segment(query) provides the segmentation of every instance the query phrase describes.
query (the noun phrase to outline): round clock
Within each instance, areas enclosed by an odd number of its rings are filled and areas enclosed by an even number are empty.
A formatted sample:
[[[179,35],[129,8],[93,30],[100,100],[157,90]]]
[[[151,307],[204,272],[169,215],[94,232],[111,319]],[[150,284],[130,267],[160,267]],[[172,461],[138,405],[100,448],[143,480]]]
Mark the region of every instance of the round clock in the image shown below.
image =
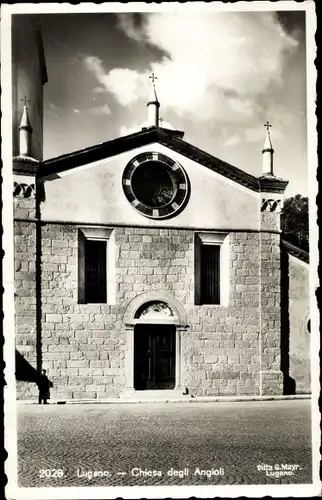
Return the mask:
[[[188,179],[184,170],[180,164],[163,154],[154,152],[147,152],[137,156],[130,161],[124,170],[122,182],[124,193],[128,200],[135,209],[147,217],[158,219],[170,217],[179,211],[184,205],[187,200],[189,190],[188,187]]]

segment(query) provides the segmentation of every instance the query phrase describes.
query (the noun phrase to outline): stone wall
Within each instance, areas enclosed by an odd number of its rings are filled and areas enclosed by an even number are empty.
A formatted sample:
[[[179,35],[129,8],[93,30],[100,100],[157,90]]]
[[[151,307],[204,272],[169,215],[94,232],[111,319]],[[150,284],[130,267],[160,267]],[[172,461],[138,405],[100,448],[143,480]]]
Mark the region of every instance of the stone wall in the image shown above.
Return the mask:
[[[283,394],[283,374],[281,370],[281,263],[280,234],[275,231],[280,231],[280,214],[281,204],[264,198],[262,203],[261,214],[260,253],[260,322],[261,326],[260,335],[260,395],[274,395]]]
[[[282,394],[283,390],[283,376],[281,370],[280,341],[281,322],[280,297],[280,235],[262,232],[261,235],[261,340],[261,387],[262,395],[278,394]]]
[[[309,265],[295,257],[289,256],[289,359],[289,374],[295,382],[296,393],[311,393],[310,372],[310,333],[308,327],[308,322],[310,318],[310,300],[309,277]],[[317,335],[317,332],[312,332],[311,335]]]
[[[26,219],[23,221],[14,221],[15,292],[15,318],[17,373],[17,388],[18,396],[25,398],[34,397],[37,393],[37,388],[35,384],[30,383],[35,377],[37,366],[37,314],[36,310],[37,306],[36,291],[36,223],[26,220],[35,218],[35,200],[33,197],[27,198],[22,197],[20,198],[14,198],[14,210],[16,218]]]
[[[191,393],[201,395],[250,395],[259,394],[259,364],[260,360],[259,341],[259,233],[253,233],[239,232],[230,234],[230,261],[229,265],[230,279],[230,294],[229,307],[213,306],[206,305],[200,306],[186,305],[188,314],[189,329],[183,336],[182,344],[184,360],[184,376],[183,385],[189,388]]]
[[[48,369],[55,386],[52,396],[70,398],[91,398],[118,395],[125,384],[124,367],[126,344],[125,326],[123,322],[124,313],[131,300],[141,293],[152,291],[169,292],[185,307],[190,327],[182,336],[183,378],[184,385],[194,394],[257,394],[259,389],[259,243],[259,235],[255,233],[236,233],[231,235],[230,286],[230,307],[194,305],[194,232],[146,228],[115,228],[116,245],[118,250],[116,265],[116,306],[77,304],[77,227],[70,225],[51,224],[42,226],[42,348],[43,366]]]
[[[118,227],[114,229],[116,248],[116,305],[78,304],[78,229],[75,225],[49,224],[43,223],[40,228],[41,234],[41,346],[42,366],[47,369],[49,377],[54,383],[52,398],[100,398],[119,395],[126,383],[125,375],[126,329],[123,316],[131,301],[140,294],[152,291],[168,292],[183,305],[187,315],[188,328],[181,333],[182,357],[182,385],[195,395],[255,395],[260,393],[260,369],[268,369],[266,392],[279,391],[273,370],[279,370],[279,346],[276,334],[279,324],[278,309],[279,291],[277,283],[279,278],[278,255],[279,236],[266,233],[246,232],[229,233],[229,306],[194,305],[195,272],[194,268],[195,234],[193,230]],[[16,264],[23,261],[24,270],[16,271],[16,282],[19,287],[19,277],[24,279],[17,315],[17,340],[19,347],[27,345],[35,367],[35,320],[34,271],[35,247],[34,224],[19,222],[16,244]],[[33,290],[31,300],[24,301],[26,290]],[[26,240],[30,245],[27,256],[25,245]],[[19,231],[24,233],[23,241],[19,239]],[[262,304],[262,329],[261,325],[260,304]],[[272,284],[272,279],[276,281],[276,288]],[[26,397],[22,390],[20,397]],[[264,280],[269,275],[269,282]]]

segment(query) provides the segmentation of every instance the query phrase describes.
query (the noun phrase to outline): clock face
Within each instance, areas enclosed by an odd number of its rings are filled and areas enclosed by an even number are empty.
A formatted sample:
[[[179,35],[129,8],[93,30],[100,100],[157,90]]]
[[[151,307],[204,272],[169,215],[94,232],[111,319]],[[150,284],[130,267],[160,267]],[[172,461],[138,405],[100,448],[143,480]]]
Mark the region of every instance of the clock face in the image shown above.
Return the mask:
[[[169,217],[179,211],[186,202],[188,194],[188,181],[187,176],[182,167],[176,162],[170,158],[160,153],[144,153],[131,160],[124,170],[122,182],[124,192],[128,200],[134,208],[145,216],[156,219]]]

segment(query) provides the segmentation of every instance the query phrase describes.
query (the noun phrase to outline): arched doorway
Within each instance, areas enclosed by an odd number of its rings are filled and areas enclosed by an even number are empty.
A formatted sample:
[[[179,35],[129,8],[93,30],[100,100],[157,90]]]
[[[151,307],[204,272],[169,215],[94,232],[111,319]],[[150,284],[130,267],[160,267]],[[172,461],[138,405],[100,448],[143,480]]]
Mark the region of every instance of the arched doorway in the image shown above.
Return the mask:
[[[172,322],[174,318],[174,314],[171,308],[164,301],[152,301],[142,305],[135,314],[135,317],[138,321],[134,328],[134,390],[161,389],[174,389],[175,385],[175,374],[176,352],[175,346],[176,336],[176,327]]]
[[[182,305],[169,292],[148,292],[140,295],[131,301],[126,310],[124,317],[124,321],[126,328],[126,347],[125,370],[126,383],[123,392],[124,396],[136,390],[167,390],[171,389],[181,391],[181,334],[187,330],[186,314]]]

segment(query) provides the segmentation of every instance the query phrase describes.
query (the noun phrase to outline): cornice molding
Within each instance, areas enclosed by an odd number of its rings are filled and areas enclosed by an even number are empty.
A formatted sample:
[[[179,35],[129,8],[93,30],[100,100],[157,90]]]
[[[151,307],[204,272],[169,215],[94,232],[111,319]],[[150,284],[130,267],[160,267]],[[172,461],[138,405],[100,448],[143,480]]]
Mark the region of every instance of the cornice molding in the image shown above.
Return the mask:
[[[119,138],[74,152],[44,161],[40,166],[38,175],[44,179],[48,176],[111,157],[156,142],[217,173],[256,192],[266,191],[267,192],[284,192],[288,182],[275,176],[271,177],[267,176],[256,177],[203,151],[192,145],[182,140],[183,133],[179,131],[172,131],[156,127],[150,127],[130,135]]]
[[[31,157],[23,156],[15,156],[17,157],[13,157],[13,172],[14,174],[35,176],[40,166],[40,161],[37,160]]]
[[[260,191],[263,192],[267,192],[284,193],[285,190],[289,182],[283,178],[277,177],[271,174],[267,174],[259,177],[258,179],[260,187]]]

